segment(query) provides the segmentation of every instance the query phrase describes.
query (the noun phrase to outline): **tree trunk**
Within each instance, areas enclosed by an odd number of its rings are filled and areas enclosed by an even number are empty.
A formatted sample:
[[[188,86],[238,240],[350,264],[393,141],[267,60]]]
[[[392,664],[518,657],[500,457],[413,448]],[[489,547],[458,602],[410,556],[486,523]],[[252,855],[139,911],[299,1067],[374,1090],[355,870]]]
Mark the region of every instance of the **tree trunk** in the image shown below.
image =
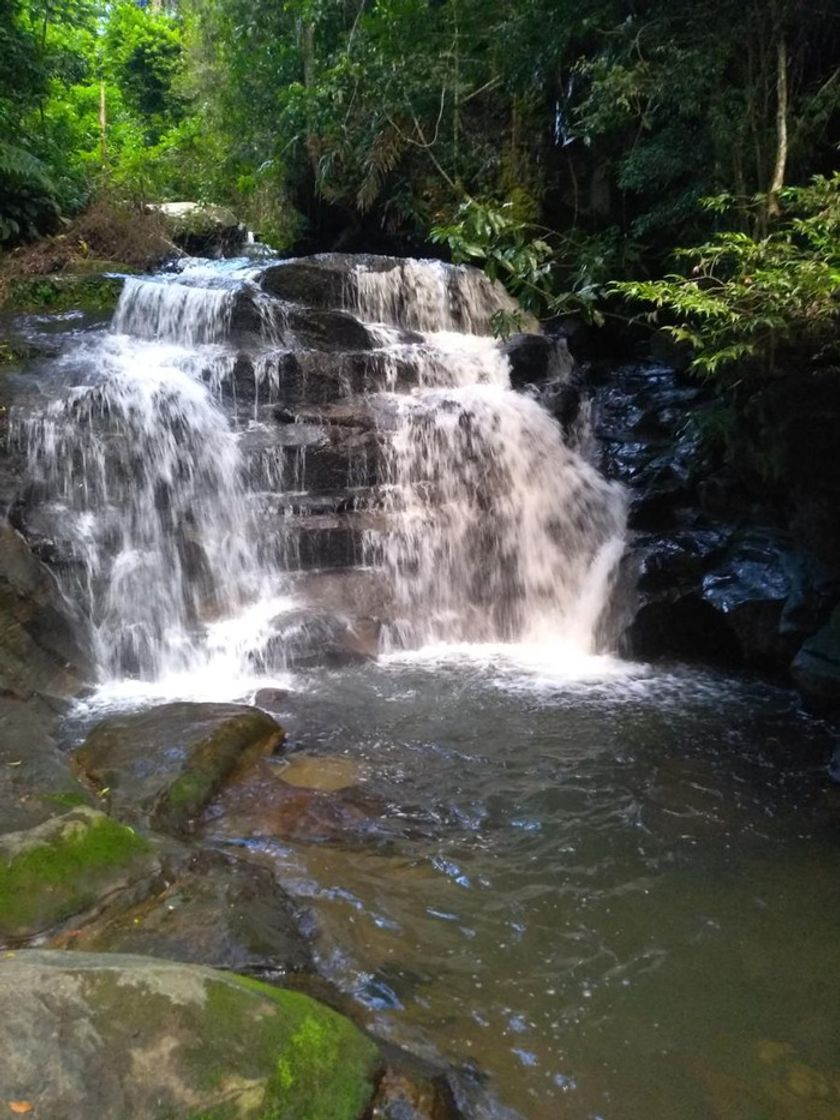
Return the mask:
[[[780,215],[779,192],[783,189],[788,153],[788,94],[787,71],[787,54],[785,40],[782,36],[778,41],[776,92],[777,96],[776,119],[776,129],[777,141],[775,165],[768,195],[767,208],[769,217]]]
[[[99,117],[100,135],[100,154],[102,169],[106,170],[108,161],[107,152],[107,120],[106,87],[103,79],[100,83]]]

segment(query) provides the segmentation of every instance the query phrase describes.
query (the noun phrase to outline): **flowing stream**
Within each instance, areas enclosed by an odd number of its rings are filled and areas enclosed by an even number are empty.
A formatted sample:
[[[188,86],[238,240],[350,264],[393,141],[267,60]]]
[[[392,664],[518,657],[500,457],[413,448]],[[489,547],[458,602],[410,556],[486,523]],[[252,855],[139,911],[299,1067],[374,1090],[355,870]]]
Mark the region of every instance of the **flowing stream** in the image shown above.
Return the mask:
[[[316,917],[321,968],[356,998],[376,1030],[424,1054],[456,1063],[468,1115],[487,1120],[675,1120],[830,1120],[840,1114],[836,929],[840,876],[819,771],[829,734],[781,689],[692,671],[655,672],[611,656],[619,564],[625,545],[625,497],[588,461],[586,424],[568,434],[535,399],[511,389],[509,362],[490,328],[507,299],[475,272],[429,262],[327,257],[273,264],[188,261],[176,272],[128,280],[108,328],[68,325],[11,412],[10,443],[26,479],[18,511],[23,530],[89,620],[100,683],[69,724],[74,736],[108,710],[173,698],[251,701],[257,689],[274,686],[270,704],[290,733],[289,755],[276,763],[279,782],[303,767],[328,800],[314,838],[279,829],[270,787],[245,800],[225,795],[203,824],[208,842],[267,857]]]

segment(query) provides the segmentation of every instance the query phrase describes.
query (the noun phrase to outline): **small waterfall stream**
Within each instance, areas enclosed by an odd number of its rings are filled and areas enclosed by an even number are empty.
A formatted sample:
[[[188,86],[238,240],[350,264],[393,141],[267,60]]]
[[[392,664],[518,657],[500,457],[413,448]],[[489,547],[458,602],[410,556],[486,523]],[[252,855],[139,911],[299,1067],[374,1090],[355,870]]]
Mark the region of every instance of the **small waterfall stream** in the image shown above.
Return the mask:
[[[181,734],[164,700],[249,701],[276,715],[289,734],[285,750],[233,776],[196,821],[182,872],[173,856],[171,889],[116,915],[115,942],[60,936],[75,947],[146,953],[173,937],[199,954],[240,934],[249,972],[278,964],[270,915],[254,892],[217,894],[222,860],[270,871],[307,914],[318,971],[345,993],[372,1034],[449,1068],[467,1120],[735,1117],[743,1107],[784,1120],[840,1109],[839,1011],[821,996],[836,964],[837,814],[822,776],[836,731],[773,683],[683,667],[634,665],[608,657],[625,533],[625,494],[594,469],[587,408],[569,416],[561,383],[538,399],[522,390],[522,352],[493,339],[491,318],[511,303],[478,272],[435,263],[337,255],[280,262],[188,261],[179,270],[127,281],[111,324],[55,316],[32,331],[42,348],[9,382],[6,490],[10,518],[90,622],[100,686],[66,715],[61,736],[78,742],[103,717],[121,737],[127,708]],[[28,761],[9,722],[11,767],[27,777]],[[38,802],[65,803],[46,783]],[[108,934],[107,916],[97,914],[93,935]],[[538,402],[555,399],[562,425]]]
[[[536,401],[511,390],[508,361],[489,331],[493,312],[510,305],[506,296],[477,272],[433,262],[331,257],[260,266],[190,261],[179,273],[127,279],[109,331],[85,336],[60,359],[67,389],[42,410],[15,414],[12,435],[27,458],[26,524],[61,554],[56,569],[68,595],[83,604],[91,623],[102,681],[223,673],[236,682],[285,669],[283,615],[307,608],[319,613],[319,603],[297,594],[296,576],[325,569],[366,570],[387,590],[375,622],[382,652],[444,642],[560,642],[584,655],[599,649],[598,627],[623,545],[624,496],[565,442],[561,428]],[[355,630],[355,603],[351,593],[336,611]]]

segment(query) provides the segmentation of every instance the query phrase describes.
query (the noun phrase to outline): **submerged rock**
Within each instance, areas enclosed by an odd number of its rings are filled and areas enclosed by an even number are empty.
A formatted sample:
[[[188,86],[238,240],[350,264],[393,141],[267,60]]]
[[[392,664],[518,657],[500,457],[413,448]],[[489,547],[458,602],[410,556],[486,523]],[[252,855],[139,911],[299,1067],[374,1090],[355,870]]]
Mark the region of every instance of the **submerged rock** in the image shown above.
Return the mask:
[[[172,703],[143,712],[108,718],[95,727],[74,757],[75,764],[90,782],[108,793],[112,810],[119,816],[131,821],[148,822],[154,830],[179,833],[189,826],[237,767],[273,752],[283,740],[283,731],[276,722],[261,709],[229,704]]]
[[[264,839],[278,839],[308,843],[334,842],[347,844],[400,835],[404,824],[381,799],[371,796],[360,786],[348,783],[350,768],[342,767],[325,780],[325,789],[318,780],[315,760],[305,783],[294,784],[283,779],[289,769],[294,780],[294,764],[287,767],[284,760],[280,765],[265,759],[227,786],[204,816],[203,829],[206,838],[218,842]]]
[[[226,1118],[246,1120],[361,1120],[371,1102],[382,1063],[377,1046],[347,1019],[305,995],[208,968],[125,955],[30,951],[16,954],[0,968],[0,1083],[5,1099],[26,1102],[35,1116],[58,1120],[87,1117],[153,1120]]]
[[[319,756],[296,754],[285,760],[278,772],[283,782],[291,786],[325,792],[335,792],[352,787],[359,783],[360,771],[359,764],[353,759],[341,756]]]
[[[83,805],[32,829],[0,836],[0,941],[10,942],[23,941],[56,927],[59,923],[93,909],[116,894],[149,882],[159,871],[159,863],[148,842],[129,828],[114,821],[103,813]]]

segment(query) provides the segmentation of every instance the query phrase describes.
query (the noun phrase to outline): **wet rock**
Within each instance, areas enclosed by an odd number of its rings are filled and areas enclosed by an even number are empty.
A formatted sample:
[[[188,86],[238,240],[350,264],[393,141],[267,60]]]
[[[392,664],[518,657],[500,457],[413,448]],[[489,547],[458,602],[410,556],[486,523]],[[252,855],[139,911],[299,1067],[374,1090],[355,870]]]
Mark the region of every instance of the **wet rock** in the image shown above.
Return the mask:
[[[63,711],[56,703],[40,697],[33,697],[26,700],[3,694],[0,698],[0,834],[31,828],[78,805],[92,803],[91,795],[74,778],[66,754],[57,749],[54,738],[55,726]]]
[[[359,764],[351,758],[340,756],[316,756],[304,754],[295,754],[284,760],[282,766],[278,768],[279,776],[283,782],[296,788],[310,789],[325,792],[337,792],[358,784],[360,773]]]
[[[389,1064],[379,1084],[371,1112],[371,1120],[457,1120],[462,1114],[458,1108],[445,1072],[417,1059],[412,1058],[401,1052],[397,1054],[390,1047],[385,1054]]]
[[[289,694],[288,690],[277,688],[265,688],[259,690],[255,693],[253,701],[255,706],[270,710],[278,710],[284,706],[288,698]]]
[[[377,344],[369,331],[355,316],[345,311],[327,310],[307,308],[291,308],[288,314],[288,326],[298,346],[306,349],[320,351],[361,351],[370,349]]]
[[[222,402],[252,407],[254,402],[267,403],[275,407],[275,411],[290,411],[294,417],[305,408],[321,407],[380,390],[395,381],[397,386],[402,387],[416,382],[415,372],[408,362],[401,363],[383,350],[357,350],[330,352],[319,350],[293,350],[278,348],[255,356],[247,353],[239,353],[228,377],[220,383]],[[356,400],[355,407],[363,411],[368,405]]]
[[[703,578],[703,598],[723,619],[737,641],[744,662],[759,667],[780,668],[788,665],[796,647],[791,635],[782,633],[780,625],[784,606],[794,587],[793,573],[796,562],[788,537],[773,531],[753,529],[736,537],[722,562]]]
[[[680,658],[688,660],[703,660],[730,666],[738,663],[740,659],[739,645],[732,632],[718,613],[697,594],[686,594],[673,599],[664,597],[643,604],[621,638],[621,650],[627,656],[636,659]]]
[[[344,306],[346,279],[349,269],[348,258],[338,257],[317,256],[280,262],[267,268],[260,276],[260,286],[269,294],[287,301],[323,308]]]
[[[280,888],[268,868],[211,851],[194,854],[168,887],[154,896],[108,920],[88,926],[67,939],[67,947],[74,950],[133,953],[239,971],[295,972],[312,968],[311,952],[301,933],[294,904]]]
[[[259,283],[263,290],[282,299],[316,308],[341,307],[355,310],[366,305],[364,279],[360,285],[359,278],[372,273],[390,273],[387,299],[373,299],[367,309],[367,319],[415,330],[434,329],[465,329],[469,326],[491,334],[493,312],[519,310],[523,329],[537,331],[538,325],[532,316],[522,312],[500,284],[491,281],[478,269],[441,263],[437,265],[435,297],[440,304],[439,313],[432,316],[435,326],[427,322],[429,312],[416,306],[424,300],[417,300],[417,261],[385,256],[333,253],[276,263],[260,274]],[[482,310],[478,323],[472,318],[479,304]],[[429,283],[428,265],[422,277]]]
[[[511,383],[514,388],[520,389],[527,385],[539,385],[551,381],[571,380],[572,361],[565,338],[540,334],[520,333],[514,335],[502,344],[502,350],[509,360]]]
[[[112,812],[129,821],[147,823],[155,830],[178,833],[185,831],[227,779],[239,767],[274,751],[283,740],[283,731],[269,715],[259,709],[229,704],[173,703],[142,712],[108,718],[97,725],[74,755],[74,763],[87,780],[107,794]]]
[[[277,617],[272,624],[274,633],[261,655],[262,667],[269,670],[281,670],[293,668],[309,668],[323,665],[337,667],[374,660],[378,653],[379,623],[373,619],[362,619],[301,609]]]
[[[818,707],[833,710],[840,708],[840,611],[835,610],[830,623],[805,641],[794,658],[791,667],[792,677],[805,697]]]
[[[93,676],[92,659],[88,645],[86,625],[62,595],[53,575],[33,554],[23,537],[9,526],[0,526],[0,688],[14,695],[26,697],[34,692],[59,696],[72,696]]]
[[[388,581],[383,580],[380,573],[370,568],[336,571],[315,571],[303,573],[294,581],[294,593],[321,610],[338,613],[350,602],[360,617],[383,618],[391,612],[393,591]]]
[[[142,1117],[146,1120],[234,1116],[243,1120],[263,1120],[267,1117],[310,1117],[325,1120],[361,1120],[371,1101],[382,1064],[376,1045],[343,1017],[306,996],[208,968],[125,955],[27,951],[6,960],[0,973],[0,1082],[6,1099],[30,1102],[33,1115],[65,1120],[78,1117]]]
[[[146,890],[159,869],[159,863],[148,842],[129,828],[114,821],[103,813],[83,805],[26,831],[6,834],[0,837],[0,940],[7,943],[24,941],[53,928],[63,921],[91,910],[121,894],[140,887]]]
[[[377,485],[382,474],[382,447],[377,433],[350,426],[326,427],[309,423],[287,425],[276,432],[253,428],[241,442],[250,484],[264,493],[279,493],[284,495],[281,505],[284,510],[291,504],[301,502],[300,493],[315,495],[350,489],[356,490]]]

